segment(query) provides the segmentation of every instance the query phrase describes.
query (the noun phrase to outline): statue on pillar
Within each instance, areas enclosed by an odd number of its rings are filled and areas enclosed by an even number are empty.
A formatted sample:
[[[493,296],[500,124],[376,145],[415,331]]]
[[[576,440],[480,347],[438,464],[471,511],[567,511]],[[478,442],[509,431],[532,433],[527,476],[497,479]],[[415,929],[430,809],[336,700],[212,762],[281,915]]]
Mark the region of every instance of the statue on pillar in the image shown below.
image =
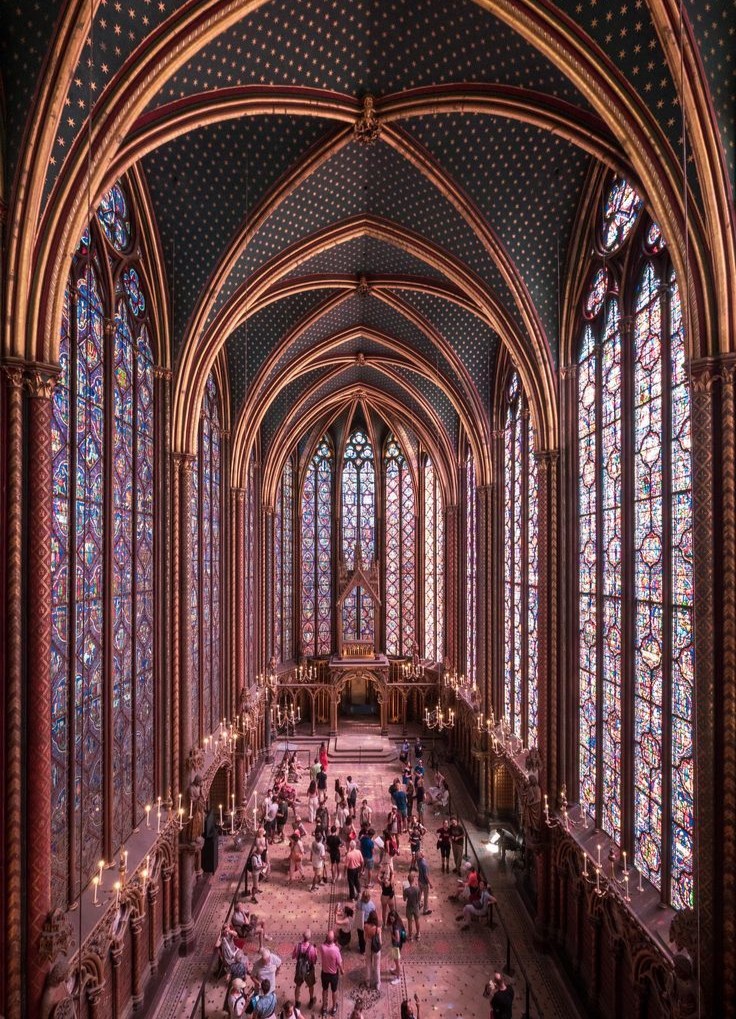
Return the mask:
[[[40,1019],[76,1019],[77,1013],[72,994],[74,989],[74,974],[70,972],[69,960],[63,957],[56,961],[48,972],[40,1005]]]
[[[191,841],[194,842],[203,837],[204,815],[204,796],[201,775],[197,773],[190,784],[188,790],[190,804],[191,824]]]
[[[527,835],[537,832],[541,829],[541,803],[542,795],[537,776],[533,771],[528,777],[521,796],[522,816],[522,828]]]

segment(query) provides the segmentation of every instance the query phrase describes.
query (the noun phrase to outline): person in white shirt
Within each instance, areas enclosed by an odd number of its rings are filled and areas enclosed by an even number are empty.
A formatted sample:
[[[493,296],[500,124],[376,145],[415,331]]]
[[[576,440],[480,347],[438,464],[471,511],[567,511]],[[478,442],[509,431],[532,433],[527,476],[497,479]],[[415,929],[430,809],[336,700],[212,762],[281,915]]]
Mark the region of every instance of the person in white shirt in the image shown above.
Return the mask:
[[[310,891],[314,891],[315,888],[325,881],[324,874],[324,865],[326,852],[323,839],[321,835],[317,835],[313,840],[311,846],[311,861],[313,869],[313,877]]]

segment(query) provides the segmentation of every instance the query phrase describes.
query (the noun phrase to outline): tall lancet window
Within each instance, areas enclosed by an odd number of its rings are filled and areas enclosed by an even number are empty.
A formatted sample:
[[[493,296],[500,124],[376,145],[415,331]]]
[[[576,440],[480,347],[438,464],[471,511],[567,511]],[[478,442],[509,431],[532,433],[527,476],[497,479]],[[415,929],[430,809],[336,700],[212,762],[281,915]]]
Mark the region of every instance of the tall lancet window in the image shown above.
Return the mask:
[[[302,555],[301,576],[302,589],[301,594],[301,644],[304,655],[329,655],[332,649],[332,511],[334,454],[329,438],[325,437],[320,442],[307,470],[302,493],[301,508],[301,551]]]
[[[385,513],[386,541],[386,556],[385,583],[386,597],[386,650],[389,655],[412,655],[415,638],[415,503],[413,482],[408,464],[396,439],[391,435],[386,442],[384,451],[386,508]]]
[[[424,534],[423,564],[424,568],[424,656],[432,661],[443,661],[444,651],[444,520],[442,496],[436,468],[428,456],[423,469],[423,512]]]
[[[273,562],[273,608],[273,655],[279,663],[292,660],[294,656],[293,637],[293,583],[294,567],[293,544],[294,512],[294,471],[291,456],[284,466],[276,498],[274,515]]]
[[[466,650],[465,673],[469,681],[477,681],[477,621],[478,608],[477,545],[478,541],[477,528],[477,489],[475,465],[472,453],[469,449],[466,457],[465,488],[466,552],[465,561],[465,576]]]
[[[679,288],[659,229],[642,211],[642,201],[625,181],[615,180],[606,195],[596,243],[601,253],[584,294],[578,364],[578,489],[579,773],[580,797],[606,832],[633,855],[635,864],[675,908],[693,904],[693,793],[692,700],[694,657],[692,617],[692,522],[690,401]],[[631,310],[630,318],[623,320],[622,308]]]
[[[207,381],[202,405],[198,481],[200,510],[198,524],[197,580],[200,600],[199,667],[198,715],[194,715],[195,721],[194,732],[199,731],[202,737],[216,729],[221,717],[221,559],[222,455],[221,424],[218,389],[212,372]]]
[[[532,430],[521,384],[517,373],[513,371],[506,389],[503,472],[504,486],[504,711],[513,729],[528,746],[536,745],[538,734],[538,573],[537,474]]]
[[[375,471],[373,449],[365,432],[357,428],[351,435],[345,447],[342,476],[342,558],[347,569],[354,568],[359,546],[363,563],[367,565],[375,557]],[[374,604],[371,595],[360,587],[356,587],[343,602],[342,624],[344,638],[356,640],[372,639],[374,635]]]
[[[153,588],[154,494],[153,371],[147,300],[134,245],[135,225],[124,188],[118,183],[103,197],[94,222],[86,229],[74,256],[65,294],[59,352],[61,374],[53,396],[51,433],[53,465],[51,575],[52,652],[50,665],[52,693],[51,763],[52,767],[51,841],[52,900],[64,910],[89,880],[100,857],[116,850],[139,822],[154,793]],[[113,329],[103,329],[107,318]]]

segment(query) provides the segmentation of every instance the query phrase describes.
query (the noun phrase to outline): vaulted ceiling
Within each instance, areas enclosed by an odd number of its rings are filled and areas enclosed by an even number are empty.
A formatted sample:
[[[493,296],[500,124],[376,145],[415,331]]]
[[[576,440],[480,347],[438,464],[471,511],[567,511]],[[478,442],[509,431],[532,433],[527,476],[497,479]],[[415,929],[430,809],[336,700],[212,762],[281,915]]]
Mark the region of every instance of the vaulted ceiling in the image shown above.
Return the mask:
[[[256,420],[264,456],[278,437],[294,438],[300,415],[358,388],[432,431],[441,427],[453,449],[464,424],[478,444],[491,428],[476,421],[490,406],[499,346],[557,363],[561,285],[570,240],[600,160],[624,170],[628,163],[608,126],[556,64],[482,3],[460,0],[269,0],[207,39],[185,62],[155,83],[126,143],[136,148],[160,242],[168,285],[173,364],[191,349],[223,347],[227,359],[232,420]],[[51,202],[69,155],[83,147],[89,114],[116,83],[134,77],[144,58],[176,31],[177,19],[200,9],[205,19],[223,0],[96,0],[93,25],[64,100],[46,174],[44,202]],[[681,149],[682,127],[675,78],[658,39],[646,0],[558,0],[557,8],[610,70],[610,80],[643,96],[673,161]],[[3,70],[7,100],[7,158],[11,173],[18,161],[26,120],[44,60],[63,24],[66,5],[49,0],[4,5]],[[734,2],[687,5],[709,82],[731,176],[734,164]],[[374,97],[378,126],[364,121],[371,143],[354,132],[367,94]],[[699,183],[690,169],[693,202],[699,201]]]

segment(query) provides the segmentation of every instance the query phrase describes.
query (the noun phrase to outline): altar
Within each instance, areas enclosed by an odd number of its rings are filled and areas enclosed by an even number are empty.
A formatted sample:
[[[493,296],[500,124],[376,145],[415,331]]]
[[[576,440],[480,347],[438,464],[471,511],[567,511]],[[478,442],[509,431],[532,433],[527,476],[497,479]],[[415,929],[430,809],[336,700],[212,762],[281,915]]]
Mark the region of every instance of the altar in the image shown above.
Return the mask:
[[[342,699],[347,695],[351,706],[355,709],[355,713],[370,715],[370,711],[360,709],[370,707],[373,694],[379,710],[381,735],[388,735],[387,696],[389,673],[389,662],[386,655],[377,653],[369,646],[363,649],[363,654],[355,653],[361,649],[350,648],[349,654],[335,655],[330,659],[329,666],[330,683],[333,691],[331,703],[330,735],[338,735],[338,709]]]

